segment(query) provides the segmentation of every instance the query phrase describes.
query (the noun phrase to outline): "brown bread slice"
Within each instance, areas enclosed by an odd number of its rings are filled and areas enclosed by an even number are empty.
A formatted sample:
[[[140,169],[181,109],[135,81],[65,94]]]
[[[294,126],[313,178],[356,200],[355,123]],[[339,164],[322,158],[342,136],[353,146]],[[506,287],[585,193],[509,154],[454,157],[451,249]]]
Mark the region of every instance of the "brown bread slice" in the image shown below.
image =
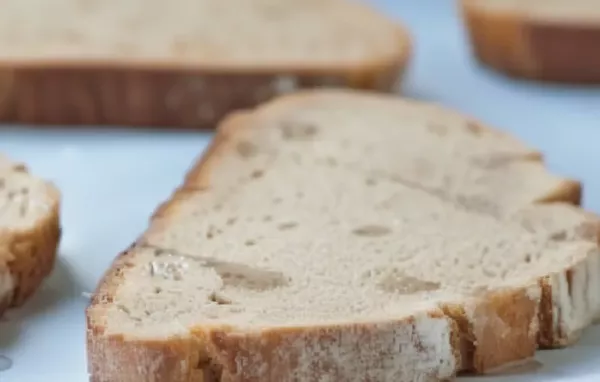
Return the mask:
[[[482,63],[513,76],[552,81],[582,83],[600,83],[600,8],[595,0],[460,0],[470,40],[476,58]]]
[[[18,306],[25,302],[36,290],[53,267],[60,238],[60,229],[59,214],[60,194],[54,186],[28,173],[25,165],[13,162],[0,154],[0,316],[8,308]]]
[[[126,6],[121,0],[0,0],[0,121],[46,124],[99,124],[214,128],[217,121],[231,110],[253,106],[274,96],[300,88],[328,86],[392,91],[398,83],[410,55],[410,40],[406,30],[368,6],[353,0],[171,0],[128,0]]]
[[[146,232],[117,259],[100,284],[87,311],[89,368],[92,381],[163,381],[184,382],[278,381],[435,381],[451,378],[457,371],[485,372],[532,356],[538,345],[553,347],[572,342],[600,311],[597,219],[571,204],[538,202],[579,200],[579,184],[546,172],[540,154],[511,137],[444,108],[375,94],[320,90],[283,97],[253,111],[235,114],[222,123],[212,145],[170,200],[157,209]]]

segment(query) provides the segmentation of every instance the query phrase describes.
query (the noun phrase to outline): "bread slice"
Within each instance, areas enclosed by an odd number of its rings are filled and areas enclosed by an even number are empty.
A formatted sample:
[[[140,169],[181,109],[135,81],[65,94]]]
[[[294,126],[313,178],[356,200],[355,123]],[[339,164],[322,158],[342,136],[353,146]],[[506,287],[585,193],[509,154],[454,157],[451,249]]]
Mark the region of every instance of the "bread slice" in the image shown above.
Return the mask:
[[[580,199],[579,184],[546,172],[539,153],[507,135],[439,106],[367,93],[325,90],[288,95],[251,111],[234,114],[223,122],[212,145],[171,198],[155,211],[147,231],[117,258],[101,282],[88,309],[88,358],[91,381],[220,382],[245,381],[435,381],[452,377],[458,371],[487,372],[508,363],[531,357],[538,346],[555,347],[571,343],[600,311],[598,220],[572,204]]]
[[[0,316],[9,308],[21,305],[32,295],[53,267],[60,238],[59,210],[60,196],[56,188],[51,184],[29,174],[25,165],[11,161],[7,157],[0,155]]]
[[[483,63],[508,74],[520,77],[552,81],[582,83],[600,83],[600,54],[598,48],[600,44],[600,9],[594,0],[574,0],[570,1],[550,0],[461,0],[468,33],[476,58]]]
[[[411,48],[408,34],[402,26],[355,0],[256,0],[232,1],[210,0],[128,0],[125,6],[122,1],[70,0],[2,0],[0,20],[0,121],[46,124],[99,124],[214,128],[216,121],[233,109],[246,108],[297,88],[329,86],[389,91],[394,89],[408,60]],[[50,13],[61,17],[46,17]]]

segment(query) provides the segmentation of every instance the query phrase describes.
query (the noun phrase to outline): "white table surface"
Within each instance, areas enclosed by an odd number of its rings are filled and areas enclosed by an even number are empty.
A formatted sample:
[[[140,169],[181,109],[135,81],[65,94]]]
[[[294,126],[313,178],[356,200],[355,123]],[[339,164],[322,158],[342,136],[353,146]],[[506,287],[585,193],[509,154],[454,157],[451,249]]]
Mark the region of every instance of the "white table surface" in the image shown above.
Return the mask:
[[[43,287],[24,308],[11,311],[0,325],[0,353],[13,361],[12,367],[0,373],[0,382],[86,381],[84,308],[88,302],[81,293],[91,291],[116,254],[125,247],[144,229],[149,215],[156,205],[168,197],[196,156],[205,148],[210,136],[204,133],[158,133],[110,130],[79,131],[62,129],[38,130],[9,127],[0,129],[0,150],[28,163],[34,172],[55,182],[63,192],[63,222],[64,234],[58,263],[53,274]],[[600,88],[583,88],[544,85],[511,80],[479,67],[470,58],[453,2],[440,0],[373,0],[377,5],[405,21],[416,39],[415,55],[405,83],[405,93],[410,96],[448,105],[515,134],[543,151],[552,170],[582,180],[585,186],[585,206],[600,213],[600,149]],[[472,381],[600,381],[600,328],[592,328],[586,332],[581,344],[571,349],[540,353],[538,367],[531,367],[523,374],[481,379],[468,378]]]

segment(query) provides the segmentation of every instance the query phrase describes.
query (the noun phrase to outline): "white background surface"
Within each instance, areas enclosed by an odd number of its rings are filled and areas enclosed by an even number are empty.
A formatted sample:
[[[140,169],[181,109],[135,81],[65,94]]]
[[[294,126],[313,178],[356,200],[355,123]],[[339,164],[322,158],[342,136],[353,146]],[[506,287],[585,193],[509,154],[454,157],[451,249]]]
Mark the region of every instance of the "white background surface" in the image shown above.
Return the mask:
[[[52,277],[24,308],[10,312],[0,326],[0,353],[13,360],[12,368],[0,373],[0,382],[86,381],[84,308],[88,302],[80,293],[93,290],[99,278],[116,254],[125,247],[144,229],[149,215],[157,204],[165,199],[179,182],[191,162],[207,144],[209,135],[200,133],[156,133],[110,130],[98,131],[52,130],[40,131],[18,128],[0,129],[0,150],[28,163],[34,172],[55,182],[63,192],[63,223],[64,233],[59,262]],[[572,88],[513,81],[478,67],[471,59],[452,2],[436,0],[402,1],[372,0],[379,6],[405,21],[416,39],[415,55],[405,83],[405,93],[413,97],[442,103],[475,116],[486,122],[512,132],[545,152],[550,166],[554,171],[583,180],[585,187],[585,205],[596,212],[600,212],[600,113],[600,88]],[[467,381],[600,381],[600,327],[588,330],[579,345],[569,350],[544,352],[538,356],[539,364],[522,374],[488,378],[468,378]]]

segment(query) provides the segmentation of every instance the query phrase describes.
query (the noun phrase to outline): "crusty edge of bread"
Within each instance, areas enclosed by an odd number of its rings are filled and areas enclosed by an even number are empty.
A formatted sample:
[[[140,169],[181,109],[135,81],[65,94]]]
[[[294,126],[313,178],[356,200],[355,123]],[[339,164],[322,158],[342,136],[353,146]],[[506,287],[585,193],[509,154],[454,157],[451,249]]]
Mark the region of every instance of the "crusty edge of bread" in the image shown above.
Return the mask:
[[[235,382],[250,381],[279,382],[291,380],[291,373],[295,373],[296,380],[309,381],[318,381],[324,370],[339,361],[336,357],[341,346],[349,366],[360,365],[364,358],[356,344],[397,339],[405,351],[413,351],[411,358],[399,353],[385,354],[396,364],[400,363],[413,373],[405,375],[411,380],[434,381],[444,380],[452,377],[459,361],[457,331],[454,323],[439,308],[423,314],[419,320],[409,317],[394,321],[309,327],[305,328],[295,327],[262,331],[253,333],[237,331],[229,327],[191,328],[189,335],[170,338],[164,341],[104,334],[104,328],[92,325],[88,307],[88,330],[87,334],[88,368],[91,382],[138,382],[145,381],[168,382]],[[118,279],[127,265],[128,252],[124,252],[115,263],[94,297],[93,305],[108,301]],[[439,343],[442,348],[446,347],[445,359],[431,358],[443,353],[436,348],[431,349],[431,343]],[[432,331],[422,325],[437,325],[441,331]],[[314,367],[304,368],[306,364],[296,362],[302,357]],[[397,337],[395,331],[408,331],[408,335]],[[138,243],[128,250],[136,251]],[[306,348],[312,348],[313,352],[307,352]]]
[[[21,306],[39,287],[43,281],[51,272],[54,266],[61,237],[60,210],[60,193],[51,183],[45,182],[45,188],[53,202],[49,210],[30,230],[16,230],[1,234],[0,238],[2,242],[1,257],[8,259],[6,266],[13,285],[12,290],[3,297],[0,306],[0,316],[9,308]],[[17,171],[28,172],[24,166],[18,166]]]
[[[551,347],[562,346],[575,340],[577,332],[587,326],[598,307],[587,308],[580,312],[585,318],[577,321],[566,319],[562,312],[571,312],[574,299],[579,299],[586,289],[576,289],[573,297],[555,298],[570,290],[573,272],[587,272],[597,278],[600,270],[592,264],[598,264],[598,253],[593,253],[579,265],[562,273],[531,281],[530,285],[487,293],[474,298],[466,304],[448,304],[440,306],[445,316],[452,319],[453,325],[449,334],[457,362],[456,371],[486,373],[508,364],[532,357],[539,344]],[[195,382],[240,381],[234,378],[210,379],[204,375],[214,375],[211,370],[221,373],[228,363],[221,360],[208,340],[207,334],[200,328],[191,329],[189,336],[161,341],[110,335],[91,315],[97,306],[110,302],[128,263],[127,258],[134,255],[135,248],[145,245],[143,235],[131,248],[119,256],[100,283],[87,312],[88,324],[87,334],[89,371],[93,382],[155,380],[153,381]],[[220,124],[215,138],[206,152],[189,171],[182,185],[175,191],[170,199],[156,208],[149,230],[160,229],[161,218],[169,213],[169,209],[189,193],[207,188],[213,162],[233,148],[231,141],[241,129],[250,128],[255,112],[240,112],[232,114]],[[576,181],[565,181],[561,187],[538,202],[558,202],[579,203],[582,189]],[[227,348],[220,348],[218,354],[233,354],[239,350],[237,341],[227,341]],[[199,358],[206,360],[201,374],[189,364]],[[243,346],[256,346],[265,337],[251,337],[257,342]],[[297,100],[298,95],[287,96],[290,102]],[[226,329],[219,337],[227,336]]]
[[[582,261],[563,272],[557,273],[541,279],[539,283],[542,289],[542,299],[540,311],[540,330],[538,336],[538,343],[540,348],[547,349],[564,347],[575,343],[579,338],[582,331],[596,320],[600,313],[600,294],[596,293],[600,285],[600,255],[596,252],[588,256]]]
[[[397,91],[412,53],[411,36],[402,26],[397,25],[397,53],[379,61],[371,59],[363,64],[319,66],[313,67],[286,67],[235,69],[164,65],[148,63],[136,63],[113,65],[109,63],[43,62],[11,65],[0,61],[0,121],[27,124],[80,126],[91,125],[133,126],[155,128],[196,129],[214,129],[220,120],[231,111],[253,107],[274,97],[303,88],[337,87],[390,92]]]
[[[514,77],[553,82],[578,83],[600,83],[600,51],[596,48],[600,42],[600,24],[562,22],[556,19],[545,21],[530,18],[517,12],[491,10],[480,4],[482,0],[461,0],[461,6],[467,32],[474,56],[480,62],[498,71]]]

